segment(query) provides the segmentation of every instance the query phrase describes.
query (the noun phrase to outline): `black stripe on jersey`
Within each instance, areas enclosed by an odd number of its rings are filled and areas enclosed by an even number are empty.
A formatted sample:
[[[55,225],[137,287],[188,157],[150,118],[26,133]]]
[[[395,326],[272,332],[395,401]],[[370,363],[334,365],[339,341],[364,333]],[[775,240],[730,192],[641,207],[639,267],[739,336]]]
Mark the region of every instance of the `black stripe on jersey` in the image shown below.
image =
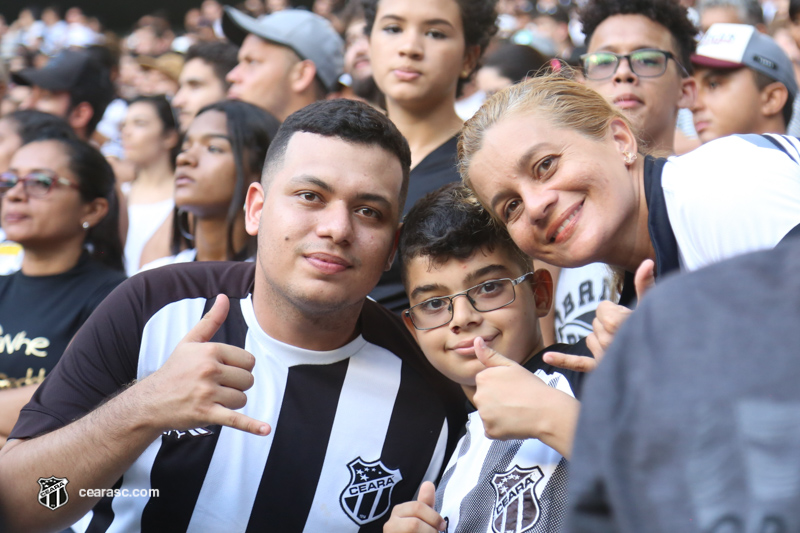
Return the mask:
[[[669,218],[662,185],[663,168],[668,160],[661,158],[657,159],[646,155],[644,167],[644,186],[649,213],[648,218],[648,229],[655,253],[655,276],[659,278],[670,272],[680,270],[678,245]],[[618,304],[633,308],[635,304],[635,289],[633,285],[633,275],[626,272],[625,280]]]
[[[159,489],[159,497],[150,499],[142,512],[141,531],[185,531],[188,527],[220,434],[221,426],[215,425],[206,428],[212,433],[196,436],[187,432],[179,438],[174,434],[162,435],[162,442],[153,464],[150,477],[152,488]],[[210,341],[244,348],[247,331],[246,323],[241,310],[240,300],[231,300],[230,309],[226,320]],[[207,300],[203,312],[203,316],[208,312],[216,298]]]
[[[767,140],[776,147],[783,152],[789,157],[796,163],[799,163],[798,157],[800,153],[794,143],[788,142],[788,144],[794,148],[795,154],[791,153],[783,143],[777,138],[771,135],[764,134],[760,136]]]
[[[445,413],[433,391],[425,385],[422,379],[409,365],[403,364],[401,371],[401,380],[394,407],[381,453],[381,461],[390,469],[400,469],[403,478],[392,491],[392,501],[396,503],[413,500],[433,457],[438,437],[445,421]],[[366,524],[359,529],[359,533],[380,532],[391,513],[386,513],[382,518]],[[402,464],[403,457],[414,457],[415,461],[410,464]],[[430,435],[425,439],[420,439],[419,435]],[[448,460],[446,455],[442,461]]]
[[[796,162],[797,161],[789,151],[777,140],[768,135],[761,135],[761,137],[767,140],[777,148],[791,158]]]
[[[112,497],[104,497],[95,505],[92,519],[86,529],[86,533],[105,533],[108,529],[113,521],[114,517],[114,512],[112,508]],[[122,477],[110,488],[115,489],[119,489],[123,481]]]
[[[278,531],[283,532],[303,531],[315,494],[319,475],[322,469],[339,400],[349,363],[348,359],[329,365],[297,365],[289,369],[284,397],[275,430],[274,439],[253,506],[253,510],[247,527],[248,532]]]

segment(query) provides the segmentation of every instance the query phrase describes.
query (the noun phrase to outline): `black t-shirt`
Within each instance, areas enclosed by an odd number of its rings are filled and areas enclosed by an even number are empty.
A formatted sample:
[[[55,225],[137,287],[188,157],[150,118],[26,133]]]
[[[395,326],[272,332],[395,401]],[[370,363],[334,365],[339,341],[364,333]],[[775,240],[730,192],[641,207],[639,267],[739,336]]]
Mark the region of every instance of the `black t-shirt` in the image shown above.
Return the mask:
[[[434,191],[447,184],[461,180],[456,165],[458,136],[454,136],[425,157],[411,172],[408,193],[403,215],[405,216],[414,204],[427,194]],[[396,257],[390,270],[384,273],[375,289],[369,296],[398,314],[409,306],[409,302],[401,281],[399,257]]]
[[[64,273],[46,276],[27,276],[21,272],[0,277],[0,389],[41,382],[56,364],[73,336],[97,306],[125,277],[124,273],[105,267],[84,254],[76,266]]]

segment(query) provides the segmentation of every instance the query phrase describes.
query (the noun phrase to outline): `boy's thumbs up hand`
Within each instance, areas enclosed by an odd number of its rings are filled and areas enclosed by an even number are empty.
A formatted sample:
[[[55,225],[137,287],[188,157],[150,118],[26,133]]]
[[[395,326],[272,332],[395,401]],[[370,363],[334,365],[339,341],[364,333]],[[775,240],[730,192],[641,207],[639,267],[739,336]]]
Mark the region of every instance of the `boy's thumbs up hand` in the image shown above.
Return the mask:
[[[541,400],[540,396],[554,390],[546,385],[539,377],[485,344],[484,339],[477,337],[474,344],[476,357],[486,368],[477,374],[475,380],[476,389],[472,401],[483,421],[486,435],[490,438],[504,440],[509,439],[538,437],[529,422],[535,421],[537,405]]]

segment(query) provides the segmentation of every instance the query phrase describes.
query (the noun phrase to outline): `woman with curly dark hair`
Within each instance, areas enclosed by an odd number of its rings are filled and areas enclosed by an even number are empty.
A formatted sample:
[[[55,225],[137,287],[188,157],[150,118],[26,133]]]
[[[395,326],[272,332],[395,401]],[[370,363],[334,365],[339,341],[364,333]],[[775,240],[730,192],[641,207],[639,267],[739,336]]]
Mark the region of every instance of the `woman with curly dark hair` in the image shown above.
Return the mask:
[[[364,0],[366,30],[370,40],[370,55],[375,81],[385,96],[388,115],[408,141],[412,156],[412,167],[406,211],[421,197],[445,184],[459,179],[455,165],[458,133],[463,123],[455,111],[455,101],[462,87],[472,76],[478,67],[479,60],[496,30],[496,0]],[[381,280],[371,297],[399,312],[408,304],[396,264]]]

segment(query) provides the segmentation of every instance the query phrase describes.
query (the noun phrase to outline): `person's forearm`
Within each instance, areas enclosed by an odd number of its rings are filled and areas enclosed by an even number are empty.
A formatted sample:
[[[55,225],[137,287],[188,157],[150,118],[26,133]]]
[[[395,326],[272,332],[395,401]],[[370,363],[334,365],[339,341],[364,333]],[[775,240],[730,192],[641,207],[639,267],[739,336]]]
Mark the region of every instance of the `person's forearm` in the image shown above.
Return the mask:
[[[580,402],[573,397],[554,388],[553,393],[547,402],[547,409],[550,415],[542,417],[537,423],[537,438],[547,445],[554,449],[566,458],[570,459],[578,419],[580,411]]]
[[[137,387],[132,387],[80,419],[57,430],[29,440],[11,440],[0,452],[0,515],[8,520],[8,531],[23,531],[58,530],[68,526],[85,514],[97,503],[98,498],[78,497],[81,488],[110,488],[150,444],[163,432],[146,418],[149,408],[141,398],[146,398]],[[53,511],[45,510],[38,501],[39,486],[38,479],[52,476],[68,478],[69,501],[62,507]]]
[[[27,404],[31,397],[40,384],[38,384],[15,388],[0,390],[0,448],[4,445],[12,429],[18,418],[20,410]]]

